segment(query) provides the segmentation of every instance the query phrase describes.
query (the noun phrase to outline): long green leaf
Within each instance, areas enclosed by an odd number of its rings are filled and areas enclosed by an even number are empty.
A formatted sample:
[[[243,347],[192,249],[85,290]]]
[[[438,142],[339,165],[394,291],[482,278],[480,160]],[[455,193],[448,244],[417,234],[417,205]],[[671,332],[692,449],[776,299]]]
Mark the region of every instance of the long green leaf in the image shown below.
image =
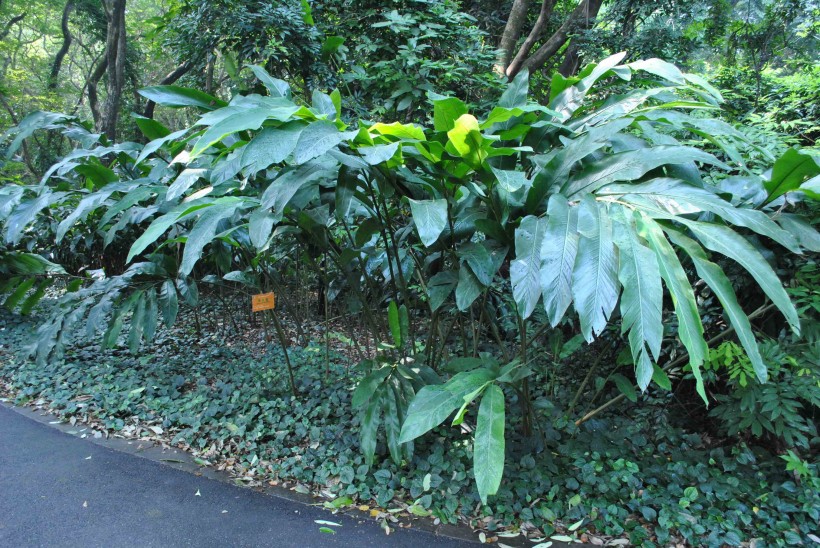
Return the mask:
[[[582,334],[589,343],[605,329],[608,319],[617,302],[619,289],[618,280],[618,259],[612,236],[612,224],[606,204],[597,202],[588,194],[582,199],[578,215],[578,231],[581,235],[573,273],[572,294],[575,308],[579,315]]]
[[[413,221],[422,242],[426,247],[430,247],[437,241],[447,224],[447,202],[445,199],[425,200],[415,200],[407,198],[410,204]]]
[[[663,334],[662,312],[663,294],[660,271],[654,252],[640,242],[631,214],[621,207],[613,206],[616,216],[614,239],[620,253],[619,279],[623,288],[620,304],[622,319],[622,333],[629,331],[629,341],[639,387],[644,391],[652,378],[654,368],[647,347],[656,361],[659,357]]]
[[[201,256],[204,247],[214,239],[220,221],[231,217],[242,204],[235,202],[224,202],[205,209],[196,222],[189,233],[186,242],[180,267],[180,271],[184,276],[190,274],[194,266]]]
[[[800,321],[796,310],[775,272],[758,250],[747,240],[730,228],[717,224],[686,221],[685,223],[708,249],[722,254],[736,261],[748,271],[785,317],[795,332],[800,333]]]
[[[768,375],[766,366],[761,356],[748,316],[740,306],[730,281],[721,268],[713,262],[709,261],[704,251],[695,241],[672,229],[667,229],[667,233],[672,241],[689,255],[693,261],[699,276],[705,281],[718,298],[727,314],[731,324],[735,329],[738,337],[752,364],[757,377],[762,382],[766,382]]]
[[[578,207],[569,207],[567,199],[558,193],[550,197],[547,210],[547,226],[541,249],[541,260],[540,283],[546,312],[551,325],[555,326],[561,320],[572,301],[572,276],[577,254],[579,236],[577,230]]]
[[[480,404],[474,439],[474,473],[478,490],[482,503],[487,504],[487,496],[496,494],[500,485],[503,474],[505,455],[505,407],[503,391],[499,386],[492,384],[486,388]]]
[[[513,297],[517,305],[519,313],[523,319],[528,318],[534,310],[541,296],[541,251],[547,226],[547,220],[533,216],[527,216],[521,222],[515,233],[515,239],[516,259],[510,264],[510,276],[513,292]]]
[[[704,339],[704,332],[693,290],[676,254],[664,235],[660,225],[645,214],[640,214],[637,218],[639,228],[643,237],[647,240],[656,255],[661,275],[672,297],[678,322],[678,335],[689,354],[689,361],[696,383],[696,389],[704,402],[708,404],[700,368],[708,355],[708,348]]]

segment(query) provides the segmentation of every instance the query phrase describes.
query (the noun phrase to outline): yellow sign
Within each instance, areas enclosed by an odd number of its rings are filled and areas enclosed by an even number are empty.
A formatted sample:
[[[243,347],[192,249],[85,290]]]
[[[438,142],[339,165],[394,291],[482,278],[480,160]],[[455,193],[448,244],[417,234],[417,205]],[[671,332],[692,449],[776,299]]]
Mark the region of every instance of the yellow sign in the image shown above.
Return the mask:
[[[252,311],[255,312],[274,309],[275,307],[275,294],[271,292],[269,293],[260,294],[252,296]]]

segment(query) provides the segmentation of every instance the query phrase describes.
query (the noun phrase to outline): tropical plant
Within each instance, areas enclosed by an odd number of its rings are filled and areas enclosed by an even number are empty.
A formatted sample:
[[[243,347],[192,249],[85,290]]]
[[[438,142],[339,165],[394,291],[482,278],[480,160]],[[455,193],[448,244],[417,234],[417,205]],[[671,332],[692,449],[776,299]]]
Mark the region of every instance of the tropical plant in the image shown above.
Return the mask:
[[[796,200],[818,197],[818,159],[796,148],[775,160],[769,174],[754,175],[735,146],[744,136],[731,126],[703,114],[717,109],[722,96],[703,79],[657,59],[621,64],[624,53],[587,66],[576,79],[553,78],[549,105],[528,103],[526,72],[519,73],[498,101],[499,104],[479,119],[462,100],[432,93],[433,129],[402,123],[345,123],[341,118],[341,94],[314,92],[310,106],[293,100],[289,85],[252,66],[268,94],[237,95],[228,103],[195,90],[161,85],[142,92],[147,98],[170,107],[195,107],[202,112],[195,126],[173,132],[152,120],[137,120],[150,142],[111,144],[77,126],[76,122],[38,113],[10,133],[12,155],[39,118],[52,125],[67,122],[66,135],[80,137],[86,144],[53,166],[38,184],[4,188],[8,206],[1,210],[6,242],[16,245],[37,218],[61,213],[52,223],[56,242],[79,233],[129,249],[123,273],[100,278],[91,285],[65,297],[59,312],[39,329],[36,353],[41,361],[59,351],[72,326],[84,320],[89,335],[102,331],[105,344],[114,345],[129,316],[128,346],[150,342],[160,308],[167,324],[173,322],[179,300],[196,303],[197,281],[213,280],[265,290],[274,280],[277,264],[269,259],[274,246],[299,245],[307,250],[316,272],[342,282],[360,303],[369,329],[382,341],[388,330],[372,309],[393,300],[392,311],[406,307],[407,354],[437,368],[450,333],[438,326],[449,318],[451,332],[458,325],[465,359],[443,386],[422,386],[428,382],[418,371],[408,373],[397,359],[370,374],[368,385],[395,398],[375,398],[389,415],[388,440],[395,445],[415,439],[455,411],[460,423],[471,402],[481,396],[475,433],[476,476],[482,498],[495,493],[504,467],[504,389],[509,386],[528,402],[528,326],[538,323],[538,334],[565,319],[571,304],[580,330],[588,342],[600,335],[614,317],[627,337],[638,388],[645,390],[654,378],[662,386],[669,386],[661,363],[665,325],[673,312],[676,331],[671,332],[685,348],[698,393],[706,399],[700,368],[709,355],[692,281],[694,272],[718,297],[758,380],[766,381],[767,371],[746,314],[720,264],[722,255],[743,266],[796,332],[800,319],[777,275],[748,234],[799,254],[802,248],[816,249],[816,232],[797,216],[774,215]],[[519,345],[516,358],[502,361],[479,356],[478,340],[493,332],[500,352],[509,344]],[[493,330],[502,311],[513,313],[520,332],[511,339]],[[427,343],[417,352],[416,327],[428,327]],[[399,439],[396,428],[401,398],[408,403]],[[681,144],[694,136],[709,142],[705,148]]]

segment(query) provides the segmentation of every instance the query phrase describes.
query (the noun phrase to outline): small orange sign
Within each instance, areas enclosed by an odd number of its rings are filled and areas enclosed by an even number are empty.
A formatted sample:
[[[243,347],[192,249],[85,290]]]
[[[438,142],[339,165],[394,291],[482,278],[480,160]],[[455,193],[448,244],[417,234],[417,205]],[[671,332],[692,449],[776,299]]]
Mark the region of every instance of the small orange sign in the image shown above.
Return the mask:
[[[266,310],[270,310],[275,308],[275,294],[271,292],[267,293],[255,295],[252,296],[252,311],[257,312]]]

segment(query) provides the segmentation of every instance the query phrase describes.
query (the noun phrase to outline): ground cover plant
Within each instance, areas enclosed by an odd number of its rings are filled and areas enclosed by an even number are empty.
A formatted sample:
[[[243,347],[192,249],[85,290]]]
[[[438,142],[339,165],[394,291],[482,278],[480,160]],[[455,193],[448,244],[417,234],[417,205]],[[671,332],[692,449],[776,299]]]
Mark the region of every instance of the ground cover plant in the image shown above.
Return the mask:
[[[469,523],[488,539],[501,532],[535,539],[694,545],[785,544],[816,541],[818,377],[817,204],[820,161],[814,141],[811,7],[776,0],[740,7],[694,3],[685,9],[640,2],[543,2],[537,15],[521,0],[499,7],[442,1],[376,3],[171,1],[161,6],[147,0],[106,0],[104,6],[67,2],[43,101],[32,95],[23,103],[50,107],[23,116],[5,100],[28,80],[19,75],[0,90],[10,125],[0,144],[0,272],[7,348],[0,371],[8,398],[43,406],[110,431],[180,445],[249,483],[271,481],[326,495],[330,507],[366,506],[388,529],[410,516]],[[15,15],[0,35],[3,74],[38,54],[24,42],[39,31]],[[156,85],[140,86],[140,61],[165,48],[180,62]],[[274,291],[274,310],[251,314],[250,296]],[[711,72],[708,79],[654,57],[656,51]],[[61,76],[80,90],[78,103],[56,84]],[[497,53],[488,43],[501,33]],[[135,37],[134,22],[149,32]]]

